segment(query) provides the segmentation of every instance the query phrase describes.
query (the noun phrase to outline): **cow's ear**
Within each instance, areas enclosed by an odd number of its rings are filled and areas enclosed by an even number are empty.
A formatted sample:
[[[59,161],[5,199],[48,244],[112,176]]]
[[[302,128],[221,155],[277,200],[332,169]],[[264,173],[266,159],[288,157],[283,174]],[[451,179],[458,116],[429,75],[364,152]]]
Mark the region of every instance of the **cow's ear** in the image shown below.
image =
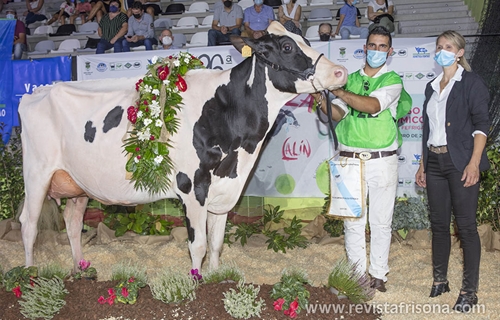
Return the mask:
[[[241,53],[242,53],[242,49],[246,44],[242,37],[234,35],[231,35],[230,38],[230,40],[234,47]]]
[[[230,36],[230,39],[234,47],[241,53],[242,53],[243,47],[246,45],[253,49],[251,50],[254,52],[259,52],[263,49],[261,45],[258,44],[262,41],[255,40],[247,37],[234,36]]]

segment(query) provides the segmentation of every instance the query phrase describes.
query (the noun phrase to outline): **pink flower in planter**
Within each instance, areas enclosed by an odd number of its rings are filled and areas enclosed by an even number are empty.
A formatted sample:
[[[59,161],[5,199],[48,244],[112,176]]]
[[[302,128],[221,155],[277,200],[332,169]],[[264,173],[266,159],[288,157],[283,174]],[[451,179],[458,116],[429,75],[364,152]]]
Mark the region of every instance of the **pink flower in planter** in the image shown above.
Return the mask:
[[[128,280],[129,283],[133,283],[135,280],[135,278],[134,277],[130,277]]]
[[[297,298],[292,302],[290,304],[290,310],[293,311],[297,310],[299,306],[298,302],[298,298]]]
[[[89,268],[91,264],[90,261],[87,261],[83,259],[79,261],[79,268],[83,271],[84,271]]]
[[[276,300],[273,304],[275,310],[280,311],[282,310],[283,305],[285,301],[283,298],[280,298]]]
[[[108,293],[110,296],[115,295],[115,292],[113,288],[109,288],[108,291]]]
[[[116,296],[113,295],[113,296],[108,297],[107,302],[110,306],[111,305],[113,304],[116,297]]]
[[[102,296],[101,295],[98,299],[99,304],[105,304],[106,303],[106,299]]]
[[[202,275],[198,272],[198,269],[191,269],[191,271],[190,272],[194,280],[200,281],[202,279]]]
[[[126,298],[127,297],[129,296],[129,293],[127,288],[125,287],[123,287],[121,291],[121,295]]]

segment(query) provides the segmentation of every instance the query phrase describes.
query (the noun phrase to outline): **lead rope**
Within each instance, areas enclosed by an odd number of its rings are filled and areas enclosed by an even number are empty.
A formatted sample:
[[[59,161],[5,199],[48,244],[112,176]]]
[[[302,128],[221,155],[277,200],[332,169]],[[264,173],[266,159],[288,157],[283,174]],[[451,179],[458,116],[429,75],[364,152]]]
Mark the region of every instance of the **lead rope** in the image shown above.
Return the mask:
[[[326,100],[327,118],[329,119],[327,120],[334,142],[334,150],[335,152],[338,148],[338,138],[336,134],[332,119],[331,102],[329,98],[328,97],[328,90],[322,90],[324,91],[320,91],[320,98],[318,102],[319,106],[321,106],[322,100]],[[321,108],[317,108],[319,122],[325,123],[327,122],[322,121],[319,113]],[[314,84],[312,84],[315,90],[316,90]]]

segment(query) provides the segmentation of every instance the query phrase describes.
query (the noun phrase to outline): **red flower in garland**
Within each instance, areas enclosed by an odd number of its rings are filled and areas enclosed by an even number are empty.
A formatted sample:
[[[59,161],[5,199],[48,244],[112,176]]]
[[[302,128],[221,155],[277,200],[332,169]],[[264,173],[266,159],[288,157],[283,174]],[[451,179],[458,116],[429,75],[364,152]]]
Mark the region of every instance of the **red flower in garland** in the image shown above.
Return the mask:
[[[152,141],[156,140],[155,139],[155,138],[152,134],[150,137],[151,142]]]
[[[170,72],[168,66],[160,66],[157,70],[157,74],[159,79],[162,81],[164,81],[168,76]]]
[[[127,115],[127,117],[130,122],[134,124],[136,123],[137,119],[137,113],[138,109],[133,106],[130,106],[127,110],[128,117]]]
[[[136,84],[136,91],[139,91],[140,87],[140,85],[143,81],[143,79],[140,79]]]
[[[18,286],[14,288],[13,287],[12,291],[18,299],[19,298],[22,296],[22,292],[20,286]]]
[[[177,73],[177,77],[178,79],[175,83],[179,91],[184,92],[187,90],[187,86],[186,82],[179,73],[178,75]]]

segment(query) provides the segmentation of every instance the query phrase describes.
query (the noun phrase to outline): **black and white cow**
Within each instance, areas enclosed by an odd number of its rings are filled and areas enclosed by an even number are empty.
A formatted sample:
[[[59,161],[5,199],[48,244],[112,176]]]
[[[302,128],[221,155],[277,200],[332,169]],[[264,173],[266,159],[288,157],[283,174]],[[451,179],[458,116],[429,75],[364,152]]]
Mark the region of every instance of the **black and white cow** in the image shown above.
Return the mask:
[[[20,218],[27,266],[33,265],[33,247],[37,232],[37,224],[44,198],[48,196],[55,199],[70,198],[63,213],[72,251],[75,271],[83,256],[81,246],[81,232],[84,212],[89,196],[105,204],[133,205],[152,202],[166,198],[179,198],[183,203],[187,224],[192,267],[199,270],[207,249],[207,226],[210,240],[210,268],[217,268],[223,241],[227,213],[236,203],[260,151],[263,140],[283,105],[299,93],[311,93],[320,90],[338,88],[346,83],[347,71],[341,66],[337,66],[304,43],[303,39],[287,32],[279,23],[273,22],[269,28],[269,34],[258,40],[238,38],[233,43],[240,52],[245,43],[251,47],[254,54],[230,70],[193,70],[186,73],[187,91],[182,94],[183,106],[179,116],[179,130],[171,139],[172,150],[170,156],[175,167],[169,192],[151,195],[147,192],[135,190],[132,182],[126,179],[125,165],[127,160],[122,147],[128,124],[126,109],[139,97],[135,89],[136,78],[59,83],[23,97],[19,110],[22,122],[23,162],[26,197],[24,207]]]

